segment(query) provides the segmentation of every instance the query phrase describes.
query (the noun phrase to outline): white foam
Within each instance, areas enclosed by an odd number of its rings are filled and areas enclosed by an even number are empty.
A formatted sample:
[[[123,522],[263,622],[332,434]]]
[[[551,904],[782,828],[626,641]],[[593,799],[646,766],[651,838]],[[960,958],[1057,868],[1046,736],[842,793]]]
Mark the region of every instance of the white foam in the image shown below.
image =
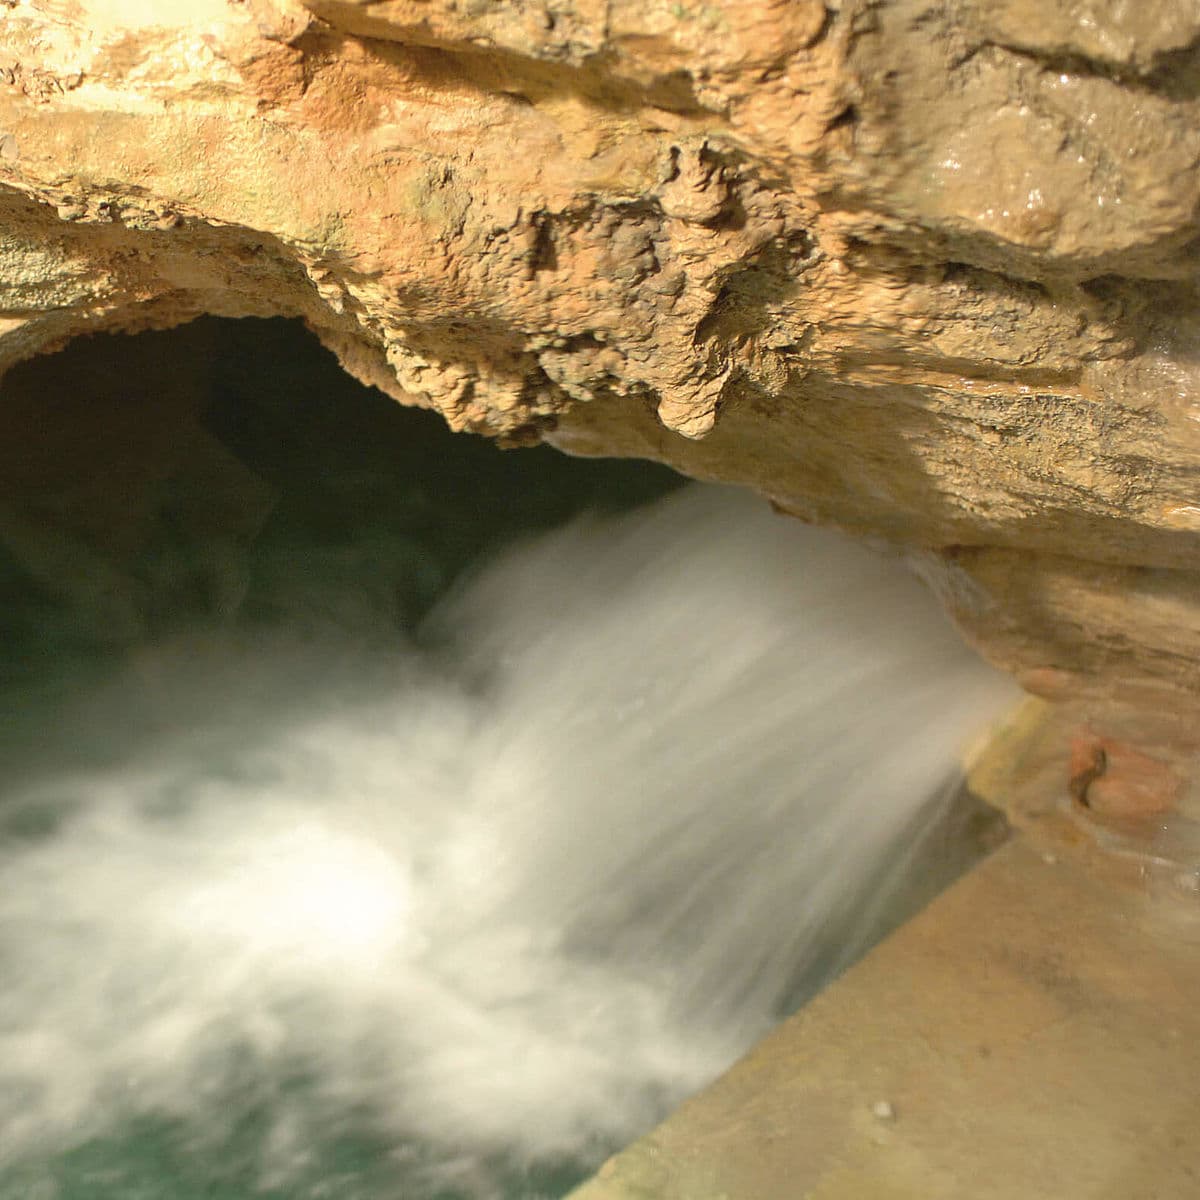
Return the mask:
[[[230,1070],[266,1094],[269,1080],[302,1073],[306,1086],[272,1093],[262,1178],[285,1181],[318,1139],[357,1121],[397,1144],[420,1138],[443,1169],[486,1193],[485,1160],[501,1151],[519,1160],[588,1153],[633,1137],[718,1072],[769,1026],[804,972],[827,972],[862,949],[902,882],[917,827],[972,734],[1011,697],[1010,688],[972,658],[901,564],[774,515],[748,497],[697,487],[631,517],[583,522],[506,554],[438,610],[436,654],[382,641],[355,646],[211,637],[149,650],[70,718],[79,739],[107,742],[108,764],[42,769],[8,791],[4,811],[52,806],[66,813],[53,836],[6,843],[0,863],[0,1166],[94,1136],[123,1114],[152,1109],[188,1118],[199,1131],[237,1118],[228,1103]]]

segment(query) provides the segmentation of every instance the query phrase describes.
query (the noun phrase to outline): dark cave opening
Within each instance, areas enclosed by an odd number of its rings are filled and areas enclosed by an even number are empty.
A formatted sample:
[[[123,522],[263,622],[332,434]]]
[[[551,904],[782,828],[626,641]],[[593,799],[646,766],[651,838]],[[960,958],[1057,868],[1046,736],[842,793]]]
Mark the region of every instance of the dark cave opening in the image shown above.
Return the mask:
[[[357,621],[386,621],[411,634],[434,601],[473,560],[516,537],[555,527],[581,511],[614,512],[663,496],[684,481],[664,467],[637,461],[571,460],[546,446],[502,452],[486,438],[451,433],[437,414],[407,408],[351,379],[298,321],[204,319],[170,331],[80,338],[58,353],[20,364],[0,382],[0,676],[26,679],[47,672],[55,658],[119,647],[195,622],[288,620],[345,630]]]

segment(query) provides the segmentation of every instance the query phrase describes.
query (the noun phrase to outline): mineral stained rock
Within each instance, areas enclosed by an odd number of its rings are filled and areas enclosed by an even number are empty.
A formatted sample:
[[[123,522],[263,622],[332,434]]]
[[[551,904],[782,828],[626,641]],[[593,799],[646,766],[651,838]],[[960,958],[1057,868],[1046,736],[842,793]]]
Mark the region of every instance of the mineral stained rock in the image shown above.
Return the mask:
[[[694,476],[751,485],[787,512],[907,546],[979,649],[1039,693],[1076,707],[1087,737],[1181,768],[1200,698],[1200,302],[1200,8],[1168,0],[456,0],[0,0],[0,368],[90,331],[168,327],[200,314],[300,316],[351,373],[405,402],[438,409],[452,426],[518,443],[542,438],[576,454],[650,456]]]

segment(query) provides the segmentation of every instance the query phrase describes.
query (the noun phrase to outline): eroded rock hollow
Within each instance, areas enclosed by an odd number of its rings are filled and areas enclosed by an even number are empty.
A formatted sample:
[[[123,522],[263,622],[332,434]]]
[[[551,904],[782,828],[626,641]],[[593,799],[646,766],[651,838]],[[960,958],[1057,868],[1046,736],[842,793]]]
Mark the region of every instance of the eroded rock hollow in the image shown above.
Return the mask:
[[[1115,6],[1096,0],[681,0],[0,0],[0,370],[84,333],[169,327],[200,315],[301,317],[354,376],[464,428],[517,443],[544,440],[576,454],[657,458],[692,476],[749,485],[788,513],[907,546],[979,650],[1057,706],[1076,800],[1116,816],[1195,807],[1185,782],[1200,694],[1200,357],[1200,171],[1200,13],[1174,0]]]

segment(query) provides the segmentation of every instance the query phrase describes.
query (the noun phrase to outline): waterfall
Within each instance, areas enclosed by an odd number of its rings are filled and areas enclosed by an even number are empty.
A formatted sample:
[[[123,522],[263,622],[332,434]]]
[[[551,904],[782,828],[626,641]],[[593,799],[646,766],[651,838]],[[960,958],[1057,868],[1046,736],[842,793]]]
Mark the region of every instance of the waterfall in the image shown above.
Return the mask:
[[[873,942],[937,863],[928,835],[946,819],[966,745],[1012,697],[1010,686],[971,656],[902,562],[772,514],[759,500],[718,488],[695,486],[624,516],[584,518],[506,549],[443,597],[415,637],[368,619],[342,631],[277,623],[195,631],[149,642],[62,702],[29,706],[0,806],[0,1195],[5,1200],[188,1200],[192,1195],[432,1199],[554,1196],[725,1068],[775,1021]],[[291,578],[302,589],[312,565],[297,555]]]

